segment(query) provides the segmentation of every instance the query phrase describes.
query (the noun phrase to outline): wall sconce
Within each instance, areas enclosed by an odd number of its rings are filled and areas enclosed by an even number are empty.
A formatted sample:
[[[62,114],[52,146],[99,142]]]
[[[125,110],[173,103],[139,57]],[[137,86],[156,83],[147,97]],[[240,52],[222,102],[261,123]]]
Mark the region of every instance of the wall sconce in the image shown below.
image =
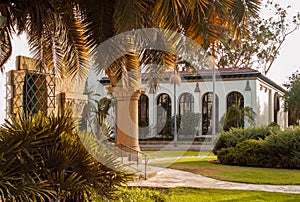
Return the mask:
[[[199,83],[196,83],[196,86],[194,92],[200,92],[200,90]]]

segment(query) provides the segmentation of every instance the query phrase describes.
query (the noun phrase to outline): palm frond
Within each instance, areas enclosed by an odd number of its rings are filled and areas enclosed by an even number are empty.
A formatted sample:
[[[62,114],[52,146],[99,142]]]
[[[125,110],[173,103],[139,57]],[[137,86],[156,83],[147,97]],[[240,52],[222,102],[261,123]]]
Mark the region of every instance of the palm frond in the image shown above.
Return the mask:
[[[151,13],[148,12],[151,11],[151,7],[150,1],[146,0],[137,1],[133,0],[126,1],[120,0],[115,0],[115,2],[114,7],[115,7],[113,19],[114,23],[114,28],[115,34],[119,34],[133,29],[139,29],[144,28],[149,26],[151,22]],[[134,11],[132,12],[127,12],[129,11]]]
[[[5,29],[0,29],[0,71],[3,72],[4,70],[4,63],[10,58],[12,51],[12,47],[11,43],[10,36],[8,29],[9,28],[3,28]]]

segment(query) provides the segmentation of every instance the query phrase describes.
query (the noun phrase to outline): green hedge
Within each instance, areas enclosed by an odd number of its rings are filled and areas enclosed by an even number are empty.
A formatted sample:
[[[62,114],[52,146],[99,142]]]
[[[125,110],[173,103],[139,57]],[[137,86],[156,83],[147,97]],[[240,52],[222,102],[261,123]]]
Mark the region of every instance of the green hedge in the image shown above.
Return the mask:
[[[217,155],[219,150],[223,148],[235,147],[238,143],[246,140],[253,139],[259,140],[260,139],[264,139],[268,136],[272,134],[276,133],[280,131],[279,127],[265,127],[262,126],[258,127],[249,127],[244,129],[242,128],[233,128],[229,130],[231,131],[224,131],[220,134],[213,150],[214,154],[216,154]]]
[[[249,166],[262,166],[266,163],[265,160],[264,150],[262,147],[262,141],[260,140],[246,140],[241,142],[240,142],[234,147],[224,148],[220,150],[218,157],[221,163],[226,164],[236,165]]]
[[[283,131],[268,127],[264,127],[266,129],[260,128],[260,132],[265,131],[269,131],[269,133],[265,133],[265,136],[261,133],[251,136],[248,130],[253,131],[253,129],[232,130],[221,135],[215,148],[219,161],[223,164],[235,165],[250,166],[270,167],[287,168],[300,168],[300,128],[291,129],[287,129]],[[234,136],[234,135],[238,131],[242,132]]]

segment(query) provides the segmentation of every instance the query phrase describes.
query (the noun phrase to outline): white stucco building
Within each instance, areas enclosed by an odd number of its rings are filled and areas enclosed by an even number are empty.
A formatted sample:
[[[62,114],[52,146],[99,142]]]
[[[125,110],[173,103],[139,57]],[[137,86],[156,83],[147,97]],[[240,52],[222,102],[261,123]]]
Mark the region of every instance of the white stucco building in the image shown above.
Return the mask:
[[[148,83],[149,79],[146,74],[143,75],[142,84],[142,88],[145,88],[145,94],[141,95],[139,102],[139,112],[140,138],[145,139],[143,138],[159,137],[165,129],[167,119],[174,116],[175,109],[174,106],[174,99],[176,99],[176,115],[183,115],[189,112],[200,113],[200,119],[196,127],[197,132],[193,136],[207,136],[211,135],[212,127],[212,98],[213,93],[212,70],[200,70],[196,75],[188,72],[179,72],[181,79],[181,83],[175,87],[170,81],[172,74],[163,76],[163,79],[160,84],[156,89]],[[288,127],[288,116],[284,109],[282,97],[284,93],[284,89],[256,70],[250,69],[220,69],[215,71],[216,79],[215,85],[216,103],[216,128],[219,132],[222,128],[222,118],[225,114],[228,108],[239,101],[242,107],[251,107],[255,113],[255,125],[267,125],[274,122],[283,127]],[[100,82],[104,85],[110,84],[108,78],[102,78]],[[245,128],[250,124],[245,119]]]

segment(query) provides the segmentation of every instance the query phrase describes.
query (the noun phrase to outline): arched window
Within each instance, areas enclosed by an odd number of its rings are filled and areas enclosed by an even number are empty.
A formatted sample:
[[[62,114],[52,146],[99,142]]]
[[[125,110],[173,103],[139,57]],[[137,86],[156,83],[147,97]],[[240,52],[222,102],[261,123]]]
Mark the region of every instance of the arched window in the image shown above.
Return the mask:
[[[227,97],[227,109],[234,105],[238,105],[239,104],[240,109],[244,108],[244,98],[242,94],[238,92],[234,91],[230,93],[229,93]]]
[[[278,123],[278,118],[277,118],[279,110],[280,110],[280,102],[279,98],[278,93],[275,93],[274,96],[274,122],[277,123]]]
[[[209,93],[205,93],[202,99],[202,133],[203,135],[212,134],[212,117],[213,99],[213,93],[211,92],[207,92]],[[215,119],[216,127],[218,122],[218,118],[219,104],[218,97],[216,94],[215,101],[215,110],[216,108],[215,115]]]
[[[194,98],[192,94],[188,93],[184,93],[180,96],[179,103],[179,114],[180,116],[186,114],[184,113],[193,112],[194,110]]]
[[[230,92],[227,96],[227,113],[224,127],[223,128],[224,130],[228,130],[232,127],[244,127],[244,120],[243,116],[241,121],[241,117],[235,112],[238,110],[242,110],[244,107],[244,98],[242,94],[238,92],[234,91],[232,92]],[[230,117],[229,115],[230,113]],[[233,107],[234,106],[236,107]]]
[[[138,104],[138,121],[139,127],[145,127],[149,126],[149,100],[147,95],[142,94],[139,99]]]
[[[165,93],[158,95],[157,104],[157,125],[158,133],[164,135],[170,135],[171,127],[171,125],[167,123],[171,116],[171,100],[169,95]]]

